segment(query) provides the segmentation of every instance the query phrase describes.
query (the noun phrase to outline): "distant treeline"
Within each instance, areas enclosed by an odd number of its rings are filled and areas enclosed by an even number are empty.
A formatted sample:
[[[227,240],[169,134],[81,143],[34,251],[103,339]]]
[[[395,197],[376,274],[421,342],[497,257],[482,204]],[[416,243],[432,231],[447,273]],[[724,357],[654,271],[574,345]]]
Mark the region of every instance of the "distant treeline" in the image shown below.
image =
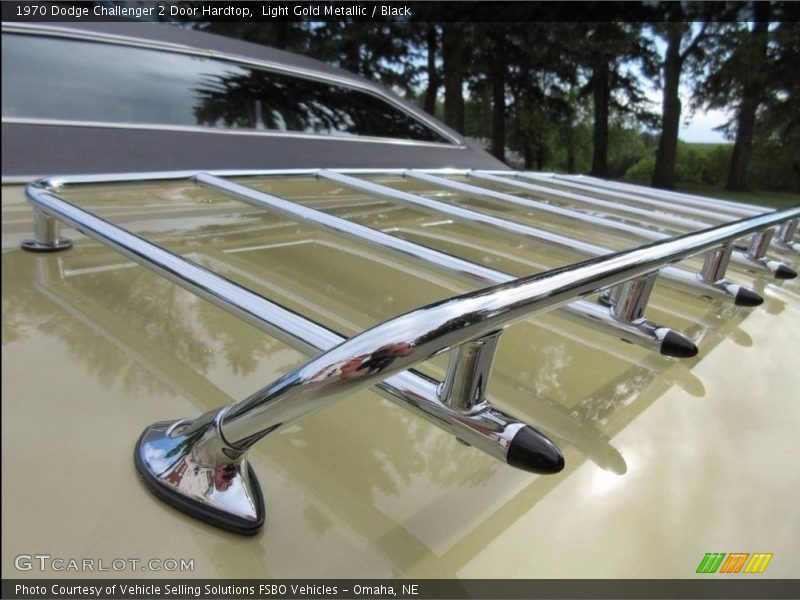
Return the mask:
[[[716,3],[654,2],[652,22],[559,22],[481,23],[338,22],[194,23],[198,28],[313,56],[381,83],[414,100],[460,133],[485,140],[492,155],[521,167],[591,173],[603,177],[628,177],[670,189],[678,183],[718,185],[734,191],[751,188],[800,191],[800,22],[796,14],[800,5],[792,2]],[[711,146],[682,144],[677,140],[680,121],[694,110],[721,109],[733,116],[722,130],[733,144]],[[661,106],[653,106],[646,96],[649,89],[659,89],[664,97]]]

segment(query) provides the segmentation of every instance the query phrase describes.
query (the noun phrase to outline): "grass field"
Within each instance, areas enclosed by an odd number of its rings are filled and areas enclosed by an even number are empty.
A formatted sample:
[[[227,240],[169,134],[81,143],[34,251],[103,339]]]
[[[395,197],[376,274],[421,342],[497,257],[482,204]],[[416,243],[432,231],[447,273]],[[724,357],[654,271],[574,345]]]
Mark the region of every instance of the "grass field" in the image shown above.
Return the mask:
[[[693,186],[695,187],[678,186],[677,191],[752,204],[756,204],[778,208],[785,208],[800,205],[800,194],[781,192],[731,192],[716,188]]]

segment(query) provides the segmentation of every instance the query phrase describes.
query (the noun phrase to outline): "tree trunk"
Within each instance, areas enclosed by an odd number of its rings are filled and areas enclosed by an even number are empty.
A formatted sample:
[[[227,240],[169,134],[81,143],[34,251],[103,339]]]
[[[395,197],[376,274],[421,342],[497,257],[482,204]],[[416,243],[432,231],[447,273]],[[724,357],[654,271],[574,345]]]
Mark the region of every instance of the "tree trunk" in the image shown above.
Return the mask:
[[[542,171],[544,167],[546,160],[546,147],[544,143],[541,143],[537,148],[537,154],[536,152],[537,162],[537,170]]]
[[[762,78],[767,56],[769,9],[769,2],[754,2],[755,24],[745,44],[752,45],[752,52],[745,77],[741,102],[738,115],[735,141],[726,189],[733,191],[747,191],[747,171],[751,154],[757,111],[763,96]]]
[[[526,140],[524,144],[524,166],[525,170],[532,170],[534,163],[534,154],[533,149],[530,143]]]
[[[463,69],[462,58],[462,44],[463,26],[459,23],[444,23],[443,28],[442,48],[445,92],[445,99],[444,116],[445,124],[452,128],[460,133],[464,133]]]
[[[737,127],[729,174],[726,186],[726,190],[737,191],[744,191],[748,190],[747,181],[747,170],[751,153],[756,113],[758,102],[752,98],[744,98],[741,104],[737,122]]]
[[[424,103],[424,110],[434,116],[436,108],[436,100],[440,84],[440,80],[436,65],[436,58],[438,42],[437,28],[435,24],[429,23],[427,27],[427,69],[428,83]]]
[[[681,111],[681,104],[679,96],[679,87],[682,64],[680,48],[685,28],[683,23],[674,22],[668,24],[668,42],[663,69],[664,81],[662,108],[662,129],[657,152],[653,182],[654,187],[672,189],[675,185],[675,173],[678,139]]]
[[[565,144],[566,150],[567,165],[567,169],[568,173],[572,174],[576,172],[576,152],[574,136],[571,130],[568,134],[568,137]]]
[[[560,124],[559,129],[559,139],[566,152],[566,169],[568,173],[575,173],[576,161],[576,135],[575,128],[573,124],[574,114],[572,107],[570,107],[570,111],[565,117],[565,121]]]
[[[506,128],[506,54],[505,41],[502,36],[498,35],[492,38],[492,47],[495,53],[490,73],[492,88],[492,134],[490,151],[492,155],[505,162]]]
[[[594,111],[593,154],[590,174],[599,177],[608,177],[608,164],[607,155],[608,151],[609,113],[610,94],[609,83],[609,65],[606,60],[594,67],[592,77],[592,88]]]
[[[287,50],[288,48],[289,33],[292,26],[292,22],[287,22],[279,21],[274,24],[275,28],[275,34],[274,47],[283,50]]]
[[[352,42],[346,47],[343,67],[350,72],[361,75],[361,56],[359,43],[350,41]]]

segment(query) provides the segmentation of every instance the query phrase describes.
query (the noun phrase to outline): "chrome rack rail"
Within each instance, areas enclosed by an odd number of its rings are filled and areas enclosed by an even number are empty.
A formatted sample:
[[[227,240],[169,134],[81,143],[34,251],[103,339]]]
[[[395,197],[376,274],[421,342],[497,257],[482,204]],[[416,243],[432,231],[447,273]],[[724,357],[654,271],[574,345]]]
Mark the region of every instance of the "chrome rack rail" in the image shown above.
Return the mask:
[[[662,335],[659,346],[663,353],[666,336],[678,333],[664,327],[661,334],[638,327],[648,323],[643,312],[657,275],[709,296],[709,290],[752,304],[761,297],[723,279],[736,240],[770,231],[800,218],[800,207],[750,217],[616,253],[566,237],[375,184],[338,171],[306,170],[290,174],[310,175],[472,222],[555,244],[593,256],[588,260],[519,279],[204,173],[143,174],[42,180],[27,187],[27,195],[35,210],[35,239],[22,244],[29,251],[67,250],[72,243],[59,235],[62,222],[302,351],[319,355],[249,396],[195,418],[156,423],[145,429],[135,448],[135,466],[149,489],[162,500],[208,523],[244,534],[253,534],[264,524],[264,501],[255,475],[247,462],[247,450],[259,440],[340,399],[373,385],[383,394],[467,443],[513,466],[536,473],[556,473],[564,467],[563,457],[557,446],[539,431],[490,405],[486,391],[499,338],[507,325],[566,305],[566,313],[587,322],[595,307],[583,298],[605,291],[613,318],[602,327],[636,340]],[[233,282],[97,216],[60,196],[63,186],[84,183],[188,179],[260,206],[426,262],[444,270],[496,285],[456,296],[390,319],[348,339]],[[416,365],[450,349],[451,357],[443,383],[412,370]],[[696,255],[705,255],[705,263],[699,275],[668,265]],[[268,175],[276,172],[230,172],[217,175]],[[403,170],[392,170],[391,175],[409,174]],[[388,171],[349,172],[374,174]]]

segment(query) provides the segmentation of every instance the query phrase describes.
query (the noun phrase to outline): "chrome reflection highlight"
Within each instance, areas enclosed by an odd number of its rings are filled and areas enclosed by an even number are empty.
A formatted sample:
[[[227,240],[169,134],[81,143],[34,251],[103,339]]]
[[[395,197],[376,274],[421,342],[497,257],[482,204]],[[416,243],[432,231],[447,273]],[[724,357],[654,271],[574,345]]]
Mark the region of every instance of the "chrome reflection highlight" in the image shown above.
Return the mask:
[[[189,428],[184,420],[157,423],[145,430],[137,444],[134,455],[134,462],[145,484],[152,493],[167,503],[203,521],[243,535],[254,535],[264,525],[265,509],[260,486],[243,453],[233,451],[224,446],[220,447],[216,421],[206,421],[203,427]],[[225,461],[214,460],[215,452],[227,452]],[[210,444],[219,446],[210,452]]]

